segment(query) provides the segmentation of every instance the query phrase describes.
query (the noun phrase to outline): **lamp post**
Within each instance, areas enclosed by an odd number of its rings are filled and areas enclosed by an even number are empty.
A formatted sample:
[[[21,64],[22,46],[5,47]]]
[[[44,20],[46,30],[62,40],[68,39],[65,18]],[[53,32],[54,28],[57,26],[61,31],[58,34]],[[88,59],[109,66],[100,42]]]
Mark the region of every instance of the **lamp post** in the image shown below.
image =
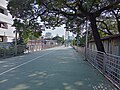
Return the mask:
[[[88,31],[87,24],[87,20],[86,22],[86,36],[85,49],[85,60],[87,60],[87,52],[88,40]]]
[[[17,55],[17,29],[15,32],[15,55]]]
[[[44,46],[43,47],[44,42],[44,38],[42,36],[41,38],[41,50],[43,50]]]

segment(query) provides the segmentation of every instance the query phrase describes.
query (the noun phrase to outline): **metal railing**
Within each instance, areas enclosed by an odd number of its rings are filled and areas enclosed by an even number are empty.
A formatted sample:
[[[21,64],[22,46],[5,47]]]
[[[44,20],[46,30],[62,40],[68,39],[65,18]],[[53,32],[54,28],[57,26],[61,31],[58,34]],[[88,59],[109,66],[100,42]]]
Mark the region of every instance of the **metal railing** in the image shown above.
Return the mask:
[[[113,55],[108,53],[105,53],[89,49],[86,49],[87,53],[86,51],[86,56],[88,57],[86,57],[88,62],[90,63],[97,69],[108,79],[116,86],[120,89],[120,56]],[[85,55],[85,50],[80,48],[78,48],[78,52],[79,52],[84,55]],[[74,47],[75,49],[77,48],[75,47]]]
[[[40,51],[44,49],[53,48],[51,47],[60,46],[58,45],[47,45],[47,44],[43,46],[39,45],[17,45],[15,48],[15,46],[7,48],[0,48],[0,59],[11,57],[23,54],[31,52]]]
[[[42,46],[40,45],[27,45],[28,51],[29,52],[39,51],[42,50]]]
[[[52,45],[46,44],[42,45],[27,45],[28,49],[27,51],[30,52],[38,51],[50,48],[58,46],[61,46],[59,45],[54,45],[50,44]]]
[[[105,76],[116,86],[119,88],[120,88],[120,56],[118,56],[110,54],[97,51],[91,50],[92,49],[87,49],[87,60],[95,67]]]

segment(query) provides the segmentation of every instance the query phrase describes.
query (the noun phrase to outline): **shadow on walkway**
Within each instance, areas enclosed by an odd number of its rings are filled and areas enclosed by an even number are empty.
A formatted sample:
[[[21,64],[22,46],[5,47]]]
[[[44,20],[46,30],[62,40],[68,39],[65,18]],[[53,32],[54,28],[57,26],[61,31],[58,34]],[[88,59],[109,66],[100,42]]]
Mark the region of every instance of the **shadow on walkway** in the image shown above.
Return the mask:
[[[0,81],[0,90],[118,90],[110,84],[101,74],[88,63],[85,61],[83,61],[83,59],[75,50],[70,47],[58,47],[60,48],[56,48],[50,49],[46,51],[47,53],[51,51],[53,51],[53,52],[45,56],[41,57],[34,61],[12,71],[3,76],[1,76]],[[34,56],[39,54],[40,55],[42,54],[38,52],[39,53],[33,54],[35,53],[31,54],[31,56],[34,55]],[[23,57],[23,59],[27,59],[28,57],[28,55],[27,55]]]

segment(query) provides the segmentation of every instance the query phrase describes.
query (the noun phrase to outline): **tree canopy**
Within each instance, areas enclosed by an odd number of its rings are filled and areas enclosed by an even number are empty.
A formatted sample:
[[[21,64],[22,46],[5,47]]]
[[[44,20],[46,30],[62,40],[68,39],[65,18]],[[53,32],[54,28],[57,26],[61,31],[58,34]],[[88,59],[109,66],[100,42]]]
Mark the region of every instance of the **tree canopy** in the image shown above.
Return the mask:
[[[61,37],[57,35],[51,39],[53,40],[57,40],[58,45],[59,44],[63,44],[64,42],[64,37]]]
[[[113,19],[118,23],[113,23],[117,25],[118,25],[117,27],[119,31],[119,23],[120,18],[119,14],[120,4],[120,0],[10,0],[8,6],[9,9],[11,13],[14,17],[20,18],[24,20],[29,20],[30,25],[32,21],[36,20],[40,17],[41,20],[47,28],[53,27],[53,29],[57,26],[59,26],[63,24],[66,24],[66,28],[68,29],[72,29],[73,32],[76,32],[75,29],[76,28],[80,27],[81,25],[85,25],[85,23],[88,23],[91,28],[92,34],[94,38],[97,48],[100,51],[105,52],[104,49],[101,39],[99,30],[101,30],[109,34],[113,34],[112,33],[110,30],[111,28],[109,27],[108,29],[106,18],[108,19],[113,17],[114,14],[114,18]],[[112,24],[112,23],[113,22],[109,23]],[[118,10],[117,12],[115,11]],[[80,30],[82,30],[81,28]]]

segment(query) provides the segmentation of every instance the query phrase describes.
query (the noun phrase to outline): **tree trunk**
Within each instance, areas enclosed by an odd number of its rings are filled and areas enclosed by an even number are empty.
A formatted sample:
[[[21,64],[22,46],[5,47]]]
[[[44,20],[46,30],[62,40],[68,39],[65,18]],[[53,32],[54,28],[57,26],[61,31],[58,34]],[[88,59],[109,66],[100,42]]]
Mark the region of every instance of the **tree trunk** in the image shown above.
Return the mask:
[[[97,28],[96,21],[96,17],[93,16],[95,15],[91,15],[89,18],[89,19],[91,23],[92,32],[93,34],[95,43],[98,51],[105,52],[104,47],[102,43],[102,39],[101,41],[100,36]]]

